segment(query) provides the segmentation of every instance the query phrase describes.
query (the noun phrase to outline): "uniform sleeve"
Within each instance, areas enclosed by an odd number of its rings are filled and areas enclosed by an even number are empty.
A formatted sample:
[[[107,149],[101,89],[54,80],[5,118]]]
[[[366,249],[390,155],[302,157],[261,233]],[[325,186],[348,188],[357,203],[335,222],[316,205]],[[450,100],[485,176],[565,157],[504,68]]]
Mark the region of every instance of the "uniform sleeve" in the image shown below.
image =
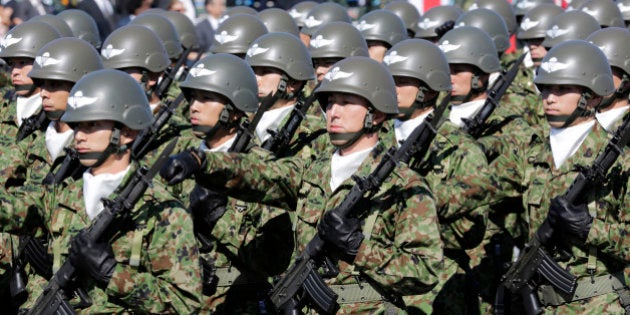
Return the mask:
[[[147,270],[139,269],[123,263],[118,263],[106,290],[107,294],[118,298],[139,313],[169,313],[188,314],[195,313],[200,308],[201,292],[201,275],[199,254],[192,228],[193,224],[190,214],[180,207],[169,205],[162,210],[155,221],[147,250],[143,254],[148,262]]]
[[[399,194],[403,198],[394,202],[379,215],[369,240],[364,240],[354,261],[356,268],[389,291],[399,295],[412,295],[424,293],[430,290],[438,281],[437,274],[443,259],[443,245],[440,235],[435,203],[426,185],[421,180],[411,180]]]
[[[9,193],[4,187],[0,188],[0,207],[3,209],[0,212],[0,222],[1,230],[5,232],[17,232],[29,226],[41,225],[43,223],[40,210],[44,209],[44,201],[46,194],[46,189],[40,185],[32,185],[29,184],[13,189]]]
[[[298,196],[298,189],[302,180],[305,163],[300,158],[292,157],[274,160],[273,155],[263,153],[261,149],[246,154],[232,153],[207,153],[207,162],[203,174],[198,174],[196,178],[199,185],[218,192],[225,192],[230,196],[245,201],[265,204],[293,211],[295,208]]]

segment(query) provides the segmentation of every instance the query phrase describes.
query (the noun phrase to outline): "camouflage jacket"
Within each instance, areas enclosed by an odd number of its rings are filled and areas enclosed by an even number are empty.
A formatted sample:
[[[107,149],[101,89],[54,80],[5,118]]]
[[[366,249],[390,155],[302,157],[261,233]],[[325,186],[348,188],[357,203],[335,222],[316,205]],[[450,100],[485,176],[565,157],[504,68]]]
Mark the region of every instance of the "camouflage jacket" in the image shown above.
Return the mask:
[[[195,313],[200,306],[201,286],[201,275],[198,250],[191,227],[192,221],[190,214],[155,180],[126,219],[121,219],[115,232],[107,234],[117,262],[111,280],[106,288],[97,286],[89,276],[80,276],[78,284],[87,291],[92,301],[92,306],[77,311],[84,314],[103,313]],[[28,222],[36,217],[48,232],[48,252],[53,258],[53,270],[57,270],[67,258],[71,238],[81,230],[89,226],[91,221],[84,210],[83,191],[83,179],[75,180],[69,178],[60,184],[45,188],[32,186],[24,187],[21,192],[2,196],[4,211],[0,220],[4,229],[19,228],[18,224]],[[47,281],[32,272],[28,283],[29,299],[22,307],[30,307],[41,293]],[[132,255],[140,260],[136,265],[132,261]],[[126,178],[135,172],[135,165]]]
[[[437,281],[436,275],[443,257],[441,241],[434,201],[426,182],[404,165],[399,165],[368,204],[362,205],[361,209],[365,210],[361,217],[374,213],[377,217],[369,236],[363,242],[352,264],[340,261],[339,267],[340,273],[336,278],[329,280],[330,284],[356,284],[355,270],[361,276],[384,291],[395,296],[414,295],[427,292]],[[333,192],[330,187],[331,165],[331,152],[322,154],[315,160],[311,161],[296,157],[260,160],[259,156],[223,153],[209,153],[204,173],[197,176],[197,183],[219,191],[225,191],[230,195],[247,201],[264,203],[295,212],[294,233],[296,244],[296,254],[303,251],[306,245],[315,235],[317,223],[324,212],[338,206],[354,184],[353,179],[347,179]],[[385,146],[380,143],[362,164],[354,175],[365,176],[372,172],[384,154]],[[383,311],[384,306],[382,302],[343,304],[340,313],[351,312],[361,313]]]

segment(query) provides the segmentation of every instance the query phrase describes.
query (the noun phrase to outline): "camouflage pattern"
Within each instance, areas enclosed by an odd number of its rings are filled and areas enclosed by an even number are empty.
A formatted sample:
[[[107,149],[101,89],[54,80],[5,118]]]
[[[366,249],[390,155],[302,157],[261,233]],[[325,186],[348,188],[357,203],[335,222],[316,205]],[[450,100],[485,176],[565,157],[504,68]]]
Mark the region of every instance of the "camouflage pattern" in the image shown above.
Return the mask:
[[[435,285],[443,254],[434,201],[425,181],[404,165],[400,165],[394,171],[389,180],[385,182],[370,204],[360,208],[367,210],[362,216],[378,210],[376,221],[369,240],[364,240],[354,261],[350,264],[339,260],[339,274],[336,278],[327,280],[328,284],[356,284],[356,277],[350,266],[364,278],[387,293],[396,296],[415,295],[425,293]],[[294,224],[295,254],[301,252],[316,233],[317,222],[324,212],[338,205],[355,183],[349,178],[335,191],[330,191],[330,152],[325,152],[312,161],[297,157],[274,160],[270,158],[262,161],[258,155],[208,153],[204,173],[197,176],[198,182],[214,190],[224,189],[231,196],[247,201],[256,201],[296,212]],[[388,303],[377,302],[342,304],[339,314],[358,313],[383,313]],[[381,142],[359,168],[355,175],[367,176],[382,158],[385,148]]]
[[[155,180],[124,222],[120,222],[116,232],[108,236],[118,263],[106,288],[97,286],[89,276],[79,277],[79,285],[86,289],[93,303],[90,307],[76,311],[82,314],[107,313],[194,313],[200,308],[201,276],[198,251],[191,228],[192,222],[190,214]],[[34,220],[45,226],[49,238],[48,250],[54,261],[53,270],[57,270],[67,258],[70,239],[81,230],[89,226],[91,221],[84,210],[83,191],[83,179],[75,180],[68,178],[61,184],[45,189],[38,185],[26,185],[12,195],[1,194],[4,210],[1,215],[3,230],[11,229]],[[28,282],[29,299],[22,307],[30,307],[41,293],[47,281],[36,274],[31,273]],[[134,236],[142,233],[140,266],[130,266],[130,258]],[[127,178],[138,168],[133,164]],[[115,198],[115,192],[110,198]]]

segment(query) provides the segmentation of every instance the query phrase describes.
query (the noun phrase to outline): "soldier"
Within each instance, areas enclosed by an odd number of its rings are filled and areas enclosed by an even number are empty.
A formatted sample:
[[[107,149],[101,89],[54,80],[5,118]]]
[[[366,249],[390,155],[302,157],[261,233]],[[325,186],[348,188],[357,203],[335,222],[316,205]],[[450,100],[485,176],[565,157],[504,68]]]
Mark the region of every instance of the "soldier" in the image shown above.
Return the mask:
[[[415,34],[415,26],[421,17],[421,15],[417,8],[412,4],[407,1],[403,0],[398,0],[396,1],[387,1],[383,9],[391,12],[400,17],[404,24],[406,28],[408,37],[413,38]]]
[[[304,20],[304,25],[300,30],[300,37],[307,47],[310,47],[310,42],[314,33],[319,27],[335,21],[351,23],[351,19],[346,9],[342,6],[333,2],[325,2],[318,4],[311,9]]]
[[[594,17],[602,28],[611,27],[624,27],[625,25],[622,14],[619,8],[615,2],[611,0],[589,0],[581,5],[578,10],[582,11]]]
[[[189,151],[172,157],[170,163],[161,170],[161,177],[173,184],[199,171],[197,182],[207,188],[220,189],[237,198],[281,206],[287,210],[296,211],[295,231],[296,251],[303,251],[308,241],[317,234],[334,248],[333,262],[339,259],[339,275],[328,281],[332,289],[340,293],[341,313],[359,313],[393,311],[402,307],[400,297],[427,292],[436,282],[436,269],[442,258],[442,242],[439,236],[434,202],[424,181],[403,165],[399,165],[373,198],[362,203],[361,209],[365,211],[358,217],[346,220],[335,215],[335,211],[326,211],[338,206],[354,183],[349,175],[365,176],[370,173],[383,157],[384,145],[378,141],[380,125],[388,118],[397,114],[394,82],[387,70],[377,62],[365,57],[351,57],[337,63],[315,92],[326,107],[327,129],[335,148],[335,152],[324,152],[314,161],[296,157],[274,160],[260,160],[259,156],[211,153],[196,156]],[[370,225],[362,231],[362,221],[369,214],[376,216]],[[348,296],[353,292],[359,293],[360,298]]]
[[[623,314],[627,305],[628,287],[624,280],[623,271],[628,262],[620,236],[627,222],[626,208],[620,208],[614,192],[627,183],[627,174],[621,174],[621,170],[611,172],[608,178],[610,184],[593,187],[583,195],[585,202],[575,206],[568,205],[559,198],[550,199],[564,194],[576,177],[579,166],[589,167],[608,142],[608,134],[597,123],[594,117],[594,108],[600,103],[601,98],[612,93],[614,88],[610,67],[603,52],[593,45],[581,40],[570,40],[553,47],[544,58],[535,82],[541,91],[543,104],[548,123],[545,127],[544,142],[534,145],[514,146],[509,154],[500,157],[489,166],[497,176],[498,182],[501,186],[500,196],[522,195],[528,218],[529,234],[531,238],[546,218],[554,230],[554,236],[568,253],[565,260],[557,262],[561,267],[577,277],[577,287],[574,295],[561,295],[546,281],[539,282],[534,291],[542,305],[544,313],[582,314],[587,312],[617,314]],[[567,207],[573,208],[574,212],[566,212]],[[615,177],[620,177],[622,181],[615,181]]]
[[[602,103],[598,105],[597,109],[596,118],[605,130],[609,132],[614,132],[620,123],[619,122],[627,113],[630,106],[628,99],[630,92],[630,63],[628,53],[630,50],[630,33],[626,28],[610,27],[595,32],[585,39],[600,48],[606,56],[611,68],[615,90],[613,94],[603,98]]]
[[[462,130],[448,121],[444,121],[439,124],[436,137],[431,144],[425,156],[414,156],[409,163],[410,167],[427,180],[436,197],[441,234],[445,244],[445,263],[440,275],[440,281],[429,295],[406,298],[408,312],[415,313],[411,310],[418,307],[425,313],[464,313],[466,309],[479,308],[477,298],[478,292],[485,283],[476,288],[466,285],[478,281],[478,275],[473,275],[473,270],[480,262],[482,255],[480,243],[484,233],[487,208],[476,209],[460,216],[448,218],[440,215],[442,207],[446,207],[450,202],[449,182],[453,179],[484,168],[487,164],[484,154],[472,138]],[[450,81],[450,70],[446,58],[439,48],[427,40],[413,39],[399,42],[390,49],[385,57],[384,63],[393,75],[395,80],[400,114],[393,124],[395,138],[387,142],[400,143],[434,111],[439,92],[448,92],[452,87]],[[443,195],[449,195],[445,200],[440,200]],[[446,120],[441,117],[433,119]]]
[[[251,43],[261,36],[268,33],[267,29],[260,19],[256,15],[242,14],[235,14],[224,20],[216,31],[214,37],[210,50],[211,53],[226,53],[233,54],[242,58],[245,58],[246,53]]]
[[[142,88],[127,74],[121,71],[106,69],[90,73],[77,82],[71,90],[67,108],[60,120],[73,126],[75,145],[82,165],[88,168],[80,179],[67,178],[63,183],[44,190],[24,186],[22,194],[4,197],[3,229],[14,229],[33,220],[44,227],[49,237],[48,252],[53,258],[53,270],[57,270],[66,259],[79,271],[73,286],[86,294],[91,304],[79,303],[73,299],[69,302],[78,311],[89,313],[195,313],[200,306],[201,280],[198,251],[191,228],[192,222],[190,215],[177,201],[172,199],[158,181],[153,183],[124,217],[117,217],[101,239],[93,239],[84,231],[106,206],[102,198],[114,199],[132,176],[137,173],[138,165],[131,160],[130,146],[139,130],[151,125],[152,115]],[[29,281],[28,288],[30,295],[36,297],[42,292],[45,281]],[[27,308],[35,306],[30,300],[23,306]]]
[[[100,50],[102,41],[99,34],[97,25],[93,17],[88,14],[84,11],[76,9],[67,9],[58,13],[57,16],[65,21],[72,31],[74,37],[85,40],[94,46],[98,50]]]
[[[295,21],[287,11],[277,8],[268,8],[258,13],[259,18],[267,28],[269,32],[285,32],[293,35],[299,38],[299,30],[298,26]]]
[[[407,39],[407,34],[405,26],[402,20],[395,14],[386,10],[374,10],[362,16],[357,22],[355,26],[360,30],[368,45],[368,50],[371,58],[381,63],[386,51],[401,40]]]
[[[448,5],[444,6],[437,6],[430,9],[420,18],[414,27],[415,33],[414,37],[428,40],[437,43],[442,35],[452,28],[455,22],[463,12],[463,11],[460,7],[452,5]]]

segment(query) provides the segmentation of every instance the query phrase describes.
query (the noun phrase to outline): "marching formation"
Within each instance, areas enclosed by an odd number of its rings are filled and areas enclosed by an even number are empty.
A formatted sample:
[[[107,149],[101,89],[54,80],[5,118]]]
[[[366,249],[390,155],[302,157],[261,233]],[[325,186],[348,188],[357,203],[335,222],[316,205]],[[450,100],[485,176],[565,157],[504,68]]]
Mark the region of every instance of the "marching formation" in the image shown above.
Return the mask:
[[[630,159],[626,155],[630,139],[630,0],[574,0],[563,6],[551,0],[489,0],[457,1],[420,10],[410,1],[327,2],[313,1],[267,3],[268,8],[225,4],[224,0],[205,0],[206,15],[195,21],[185,14],[186,1],[176,0],[163,7],[152,1],[113,2],[128,13],[113,24],[110,0],[52,1],[13,0],[0,7],[4,36],[0,42],[2,93],[0,115],[0,299],[9,314],[630,314]],[[98,4],[100,17],[89,8]]]

